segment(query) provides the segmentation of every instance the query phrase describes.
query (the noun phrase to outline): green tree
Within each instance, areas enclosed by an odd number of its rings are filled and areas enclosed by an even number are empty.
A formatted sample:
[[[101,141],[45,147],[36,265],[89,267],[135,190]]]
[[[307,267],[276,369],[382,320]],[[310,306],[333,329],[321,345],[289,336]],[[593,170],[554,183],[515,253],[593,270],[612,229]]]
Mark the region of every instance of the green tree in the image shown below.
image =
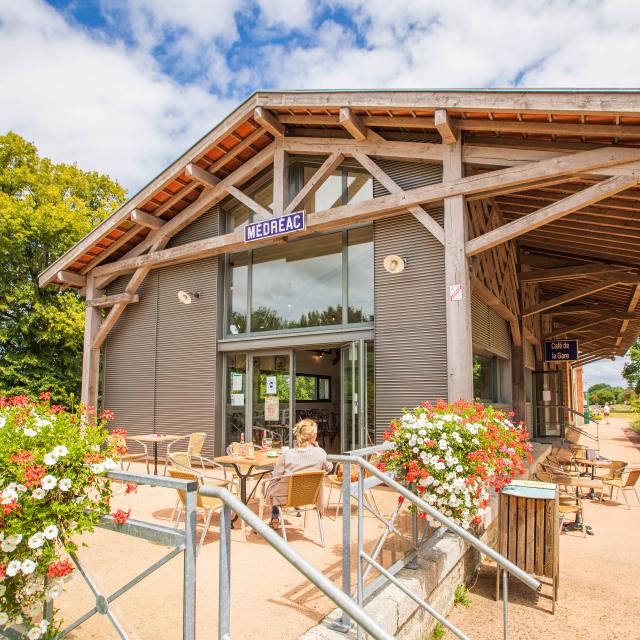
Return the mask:
[[[623,376],[627,381],[630,387],[634,389],[636,393],[640,394],[640,340],[638,338],[627,354],[627,357],[631,360],[625,364],[622,373]]]
[[[58,164],[39,156],[36,147],[14,132],[0,137],[0,267],[2,271],[0,282],[0,395],[33,394],[41,390],[50,390],[57,401],[66,401],[70,392],[78,394],[81,368],[84,308],[82,301],[74,290],[61,291],[56,286],[38,287],[38,274],[88,232],[125,200],[125,190],[108,177],[94,172],[86,172],[73,165]]]

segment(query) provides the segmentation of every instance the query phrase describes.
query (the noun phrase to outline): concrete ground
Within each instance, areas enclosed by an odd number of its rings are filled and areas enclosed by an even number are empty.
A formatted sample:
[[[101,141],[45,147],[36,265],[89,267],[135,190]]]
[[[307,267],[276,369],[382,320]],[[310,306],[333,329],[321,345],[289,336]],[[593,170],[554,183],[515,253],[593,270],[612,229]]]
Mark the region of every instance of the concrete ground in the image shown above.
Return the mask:
[[[239,529],[232,532],[231,570],[232,588],[231,628],[233,640],[277,638],[281,640],[298,638],[336,607],[256,534],[249,532],[247,542]],[[112,611],[132,639],[143,640],[176,640],[182,636],[182,555],[179,555],[113,603]],[[81,548],[78,555],[102,593],[108,595],[163,556],[169,548],[113,532],[98,529],[92,534],[84,537],[87,547]],[[335,507],[330,507],[325,518],[326,548],[320,547],[316,515],[310,513],[306,534],[302,528],[302,518],[289,516],[288,539],[292,547],[339,585],[342,578],[342,517],[335,518]],[[218,517],[216,513],[197,562],[197,638],[217,638],[218,532]],[[177,494],[174,490],[139,486],[137,493],[113,498],[113,509],[131,509],[131,518],[168,525]],[[65,593],[56,603],[67,625],[95,605],[95,599],[77,572]],[[105,616],[95,615],[67,637],[79,640],[104,640],[118,637]],[[391,536],[383,551],[383,564],[388,567],[404,555],[409,546],[396,536]],[[383,514],[391,513],[397,504],[397,495],[384,489],[375,489],[376,500]],[[366,518],[367,549],[371,550],[383,527],[372,515]],[[398,528],[409,533],[410,516],[404,506]],[[355,540],[355,508],[352,512],[352,540]],[[334,504],[339,496],[334,489],[331,500]],[[250,504],[257,513],[259,503],[255,501]],[[143,472],[141,464],[135,471]]]
[[[612,639],[636,640],[640,638],[640,610],[638,606],[638,588],[640,581],[640,505],[632,493],[627,493],[632,509],[628,510],[622,498],[611,501],[585,501],[585,522],[593,527],[595,535],[583,538],[579,531],[560,535],[560,589],[556,615],[551,615],[551,602],[547,597],[539,596],[514,580],[510,580],[509,640],[528,640],[532,639],[563,640],[570,638],[607,640]],[[502,637],[502,603],[495,603],[495,565],[484,565],[470,594],[471,607],[455,607],[450,620],[474,640],[492,640]],[[626,419],[611,417],[608,425],[600,426],[601,453],[608,458],[625,461],[636,466],[640,466],[640,437],[629,429]],[[543,586],[543,594],[550,594],[550,588]]]

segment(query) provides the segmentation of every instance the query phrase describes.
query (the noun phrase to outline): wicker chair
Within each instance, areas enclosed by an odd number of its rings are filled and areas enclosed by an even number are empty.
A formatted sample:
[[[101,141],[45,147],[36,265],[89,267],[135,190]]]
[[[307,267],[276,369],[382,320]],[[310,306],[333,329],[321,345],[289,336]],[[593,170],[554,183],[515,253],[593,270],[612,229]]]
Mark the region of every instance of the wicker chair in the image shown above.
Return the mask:
[[[610,499],[612,499],[614,487],[618,493],[621,491],[628,509],[631,509],[625,491],[631,489],[633,490],[639,503],[640,503],[640,497],[636,485],[640,477],[640,469],[632,469],[628,474],[624,481],[621,476],[620,478],[603,479],[603,486],[600,499],[601,503],[604,495],[605,487],[610,487]]]
[[[198,546],[198,550],[203,544],[207,533],[214,513],[224,505],[220,499],[201,495],[198,490],[196,498],[196,510],[203,512],[204,522],[203,531]],[[174,478],[194,481],[198,482],[199,487],[203,484],[199,476],[194,473],[173,468],[169,470],[169,475]],[[177,529],[181,516],[186,504],[186,498],[185,491],[181,490],[177,490],[180,503],[180,509],[177,516],[175,526]]]
[[[194,458],[199,460],[201,464],[203,472],[205,471],[204,460],[201,454],[207,434],[203,432],[196,432],[173,441],[168,444],[166,452],[165,466],[164,475],[166,475],[168,467],[169,459],[172,454],[172,447],[178,443],[188,439],[187,449],[185,453],[189,456],[189,467],[191,467]]]
[[[149,458],[146,443],[138,442],[143,447],[144,451],[143,453],[129,453],[118,455],[118,460],[120,464],[120,468],[124,471],[124,463],[127,463],[127,471],[129,470],[131,462],[135,462],[145,460],[147,473],[150,476]],[[120,435],[110,434],[107,439],[111,446],[128,448],[127,442],[125,436]]]
[[[324,530],[322,509],[318,502],[325,475],[325,471],[304,471],[288,475],[288,496],[286,502],[278,506],[282,535],[285,541],[287,540],[286,531],[286,526],[282,509],[294,508],[299,511],[305,511],[304,525],[306,529],[306,519],[308,511],[316,510],[318,518],[321,546],[325,546]],[[260,504],[260,517],[263,517],[264,496]],[[277,482],[283,480],[284,476],[274,478],[269,482]]]

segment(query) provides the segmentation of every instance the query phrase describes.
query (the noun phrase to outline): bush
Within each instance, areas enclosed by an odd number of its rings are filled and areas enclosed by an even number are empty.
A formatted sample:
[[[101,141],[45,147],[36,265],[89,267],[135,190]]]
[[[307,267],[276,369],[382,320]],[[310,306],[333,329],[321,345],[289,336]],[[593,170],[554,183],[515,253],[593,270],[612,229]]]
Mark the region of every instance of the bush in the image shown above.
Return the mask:
[[[13,627],[31,639],[54,637],[59,627],[41,618],[44,603],[60,595],[74,567],[65,554],[75,551],[74,536],[92,530],[102,515],[109,513],[110,483],[104,476],[105,471],[114,468],[116,452],[105,444],[108,435],[104,418],[83,420],[78,414],[66,412],[62,407],[49,404],[50,394],[42,393],[38,402],[34,402],[23,396],[0,400],[0,628]]]
[[[514,425],[505,413],[483,405],[460,402],[453,404],[439,401],[435,407],[426,402],[412,411],[405,410],[402,419],[392,422],[390,431],[385,434],[385,439],[394,443],[396,447],[383,455],[379,464],[379,469],[393,471],[397,479],[418,496],[465,528],[482,521],[482,515],[489,502],[489,489],[501,490],[518,473],[523,473],[525,457],[530,457],[531,445],[525,441],[529,435],[523,425]]]

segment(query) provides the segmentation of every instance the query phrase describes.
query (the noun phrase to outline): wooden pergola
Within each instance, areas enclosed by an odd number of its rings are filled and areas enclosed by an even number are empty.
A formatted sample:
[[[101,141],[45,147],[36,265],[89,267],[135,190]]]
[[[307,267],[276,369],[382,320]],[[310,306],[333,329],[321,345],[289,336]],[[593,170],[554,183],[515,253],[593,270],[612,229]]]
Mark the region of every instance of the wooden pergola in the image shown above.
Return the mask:
[[[550,337],[579,337],[581,349],[578,365],[624,353],[640,332],[640,188],[640,93],[627,91],[578,92],[467,91],[257,92],[130,200],[40,275],[40,283],[80,288],[87,300],[82,398],[89,405],[96,401],[100,347],[127,305],[137,303],[137,289],[152,269],[239,250],[245,246],[241,230],[167,249],[170,238],[229,195],[259,214],[278,215],[296,210],[347,157],[356,161],[387,189],[388,195],[308,214],[304,235],[411,212],[443,246],[445,253],[446,290],[461,285],[464,292],[472,291],[510,323],[513,344],[522,348],[523,340],[534,344],[539,355],[542,341]],[[459,373],[472,370],[470,295],[465,294],[461,303],[447,299],[447,349],[450,398],[471,397],[471,376]],[[443,164],[443,182],[404,191],[375,161],[380,158]],[[292,199],[288,200],[288,158],[305,155],[325,158],[315,174]],[[272,165],[274,179],[274,211],[266,210],[241,189],[246,182]],[[124,293],[109,296],[99,295],[109,282],[124,274],[132,274]],[[444,205],[444,227],[427,210],[434,205]]]

